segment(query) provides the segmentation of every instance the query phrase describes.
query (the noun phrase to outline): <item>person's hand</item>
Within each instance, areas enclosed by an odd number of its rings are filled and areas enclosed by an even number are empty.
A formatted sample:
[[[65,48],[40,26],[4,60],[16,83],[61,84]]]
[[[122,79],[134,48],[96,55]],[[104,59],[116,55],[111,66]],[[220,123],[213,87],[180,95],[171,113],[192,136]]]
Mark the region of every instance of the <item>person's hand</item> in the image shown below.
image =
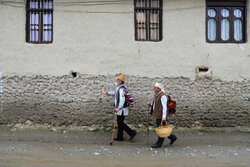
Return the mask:
[[[166,122],[166,118],[162,118],[162,122]]]
[[[102,89],[101,88],[100,93],[105,94],[107,94],[107,92],[105,88],[104,90]]]
[[[114,112],[116,112],[116,113],[120,110],[116,108],[115,110],[114,108]]]
[[[151,103],[149,101],[147,104],[148,107],[151,107]]]

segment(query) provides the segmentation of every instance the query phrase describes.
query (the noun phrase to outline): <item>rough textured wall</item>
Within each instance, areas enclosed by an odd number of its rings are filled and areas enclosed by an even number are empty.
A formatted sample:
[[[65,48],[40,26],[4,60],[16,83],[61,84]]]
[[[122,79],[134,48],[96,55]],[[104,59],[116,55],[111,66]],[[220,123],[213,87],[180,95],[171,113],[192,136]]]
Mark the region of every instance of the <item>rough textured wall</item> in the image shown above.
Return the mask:
[[[54,125],[96,125],[109,126],[113,123],[111,111],[114,98],[102,95],[98,92],[102,88],[107,88],[107,90],[114,90],[115,76],[101,76],[79,75],[75,79],[70,76],[61,76],[57,77],[47,76],[13,76],[8,78],[8,86],[5,84],[1,98],[1,102],[0,124],[23,123],[29,120],[35,123],[42,124],[46,123]],[[215,127],[230,126],[250,126],[250,81],[234,82],[223,82],[219,80],[206,80],[192,81],[186,78],[150,78],[144,77],[128,76],[127,86],[135,98],[136,107],[130,114],[127,120],[129,124],[138,125],[146,123],[146,116],[147,110],[145,105],[147,101],[151,101],[153,97],[153,86],[156,81],[164,83],[167,91],[177,102],[178,110],[176,116],[173,116],[171,120],[175,125],[184,127],[199,126]],[[7,78],[2,78],[3,82]]]

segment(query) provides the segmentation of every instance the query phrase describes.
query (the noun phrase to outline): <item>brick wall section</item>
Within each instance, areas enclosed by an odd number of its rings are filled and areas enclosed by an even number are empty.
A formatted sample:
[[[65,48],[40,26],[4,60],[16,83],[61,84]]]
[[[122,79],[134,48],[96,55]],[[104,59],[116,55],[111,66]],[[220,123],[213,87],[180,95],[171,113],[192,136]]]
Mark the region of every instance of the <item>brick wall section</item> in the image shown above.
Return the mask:
[[[43,124],[45,123],[57,126],[64,125],[75,125],[86,126],[95,125],[110,126],[113,122],[113,116],[111,112],[114,98],[99,94],[99,90],[104,87],[108,90],[115,90],[114,84],[116,76],[101,76],[79,75],[75,78],[68,76],[53,77],[51,76],[13,76],[8,78],[8,87],[5,86],[1,97],[0,124],[23,123],[29,120],[34,123]],[[156,81],[164,83],[166,91],[169,94],[177,101],[177,106],[178,110],[176,116],[172,116],[171,120],[176,126],[187,127],[197,126],[212,127],[241,126],[250,126],[250,81],[234,82],[229,82],[217,80],[201,80],[195,81],[185,78],[152,78],[132,76],[128,76],[126,85],[134,97],[136,106],[127,118],[128,123],[136,126],[142,124],[146,125],[147,113],[146,102],[153,100],[153,86]],[[151,125],[155,121],[151,119]]]

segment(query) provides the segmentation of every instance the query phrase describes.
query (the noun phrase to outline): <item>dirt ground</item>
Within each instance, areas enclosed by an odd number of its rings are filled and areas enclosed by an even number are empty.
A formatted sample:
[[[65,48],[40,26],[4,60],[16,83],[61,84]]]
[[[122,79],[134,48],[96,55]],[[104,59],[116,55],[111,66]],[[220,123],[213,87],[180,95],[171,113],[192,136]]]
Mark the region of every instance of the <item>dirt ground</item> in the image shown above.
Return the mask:
[[[6,127],[1,126],[0,129],[0,167],[91,167],[159,167],[163,166],[174,167],[250,167],[250,131],[240,131],[237,129],[228,128],[220,129],[178,129],[173,132],[178,136],[178,140],[173,146],[169,146],[169,140],[165,139],[164,147],[159,149],[151,149],[150,146],[145,144],[145,131],[140,131],[133,142],[128,142],[128,137],[127,135],[124,142],[114,142],[113,146],[109,145],[111,134],[110,130],[86,130],[67,128],[17,128],[12,126]],[[153,130],[150,134],[150,144],[154,143],[157,138]]]

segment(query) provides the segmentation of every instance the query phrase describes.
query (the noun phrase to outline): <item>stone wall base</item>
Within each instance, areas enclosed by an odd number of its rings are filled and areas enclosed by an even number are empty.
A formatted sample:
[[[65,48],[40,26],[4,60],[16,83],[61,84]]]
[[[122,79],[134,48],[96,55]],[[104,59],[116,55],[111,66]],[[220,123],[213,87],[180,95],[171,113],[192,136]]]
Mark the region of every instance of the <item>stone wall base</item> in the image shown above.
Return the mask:
[[[0,124],[9,124],[24,123],[29,120],[37,124],[48,124],[56,126],[66,125],[87,126],[96,125],[107,126],[111,126],[113,122],[113,116],[112,111],[115,98],[102,95],[99,92],[102,87],[112,91],[116,90],[114,84],[116,76],[98,76],[82,75],[78,74],[74,79],[72,76],[61,76],[57,77],[49,76],[12,76],[8,78],[8,82],[3,85],[3,92],[1,95]],[[250,126],[250,81],[234,82],[228,82],[217,80],[207,80],[207,79],[195,81],[185,78],[152,78],[131,76],[127,76],[127,87],[134,97],[135,101],[135,107],[125,121],[135,126],[142,125],[146,125],[147,119],[147,111],[146,102],[154,100],[153,86],[156,81],[164,83],[166,92],[177,102],[177,114],[171,117],[170,122],[179,127],[191,127],[195,126],[212,127],[221,127]],[[150,124],[155,124],[152,118]],[[3,81],[7,78],[2,78]]]

